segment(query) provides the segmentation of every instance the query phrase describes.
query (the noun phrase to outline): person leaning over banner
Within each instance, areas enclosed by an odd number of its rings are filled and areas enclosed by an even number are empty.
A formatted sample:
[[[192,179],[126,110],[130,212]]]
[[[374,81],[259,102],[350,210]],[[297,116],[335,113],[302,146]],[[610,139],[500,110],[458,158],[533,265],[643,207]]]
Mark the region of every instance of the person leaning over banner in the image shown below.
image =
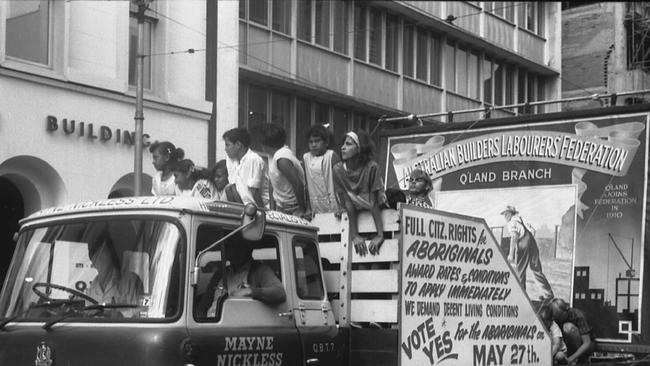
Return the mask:
[[[563,299],[557,298],[552,298],[549,303],[553,319],[559,326],[562,332],[562,336],[567,348],[566,358],[555,359],[561,363],[573,364],[580,363],[588,363],[591,355],[595,347],[595,344],[592,339],[593,335],[592,329],[585,316],[580,310],[570,307]]]
[[[508,258],[510,262],[516,261],[516,272],[522,287],[526,290],[526,270],[530,267],[537,282],[543,293],[540,297],[541,300],[546,300],[554,297],[550,284],[542,270],[538,246],[533,234],[525,223],[517,210],[514,206],[509,205],[501,213],[504,217],[507,224],[507,229],[511,236],[510,247]]]
[[[368,254],[377,255],[381,246],[384,241],[383,224],[380,207],[386,203],[386,197],[378,165],[373,159],[374,155],[373,144],[367,133],[351,131],[347,133],[341,149],[342,161],[337,163],[333,168],[335,189],[349,217],[350,233],[351,240],[357,253],[362,256]],[[377,233],[367,248],[365,241],[358,233],[357,215],[359,210],[369,210],[374,220]]]

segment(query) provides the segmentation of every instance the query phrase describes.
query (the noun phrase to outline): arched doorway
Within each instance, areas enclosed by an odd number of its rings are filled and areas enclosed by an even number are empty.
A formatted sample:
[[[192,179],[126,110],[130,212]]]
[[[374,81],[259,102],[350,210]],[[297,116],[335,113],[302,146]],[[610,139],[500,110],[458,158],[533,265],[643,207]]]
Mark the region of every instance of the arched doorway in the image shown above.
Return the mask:
[[[19,226],[18,221],[25,216],[24,207],[24,202],[23,197],[20,191],[12,181],[4,177],[0,177],[0,284],[3,282],[11,260],[15,246],[13,239],[14,233],[18,232]]]
[[[68,195],[65,186],[60,176],[54,168],[46,162],[33,156],[18,156],[7,159],[0,164],[0,284],[4,282],[4,278],[8,269],[15,247],[13,236],[18,229],[18,220],[43,208],[62,204]]]
[[[129,197],[134,195],[134,173],[128,173],[123,176],[113,185],[108,194],[108,198],[112,198]],[[151,195],[152,177],[147,174],[143,173],[142,176],[142,195],[147,196]]]

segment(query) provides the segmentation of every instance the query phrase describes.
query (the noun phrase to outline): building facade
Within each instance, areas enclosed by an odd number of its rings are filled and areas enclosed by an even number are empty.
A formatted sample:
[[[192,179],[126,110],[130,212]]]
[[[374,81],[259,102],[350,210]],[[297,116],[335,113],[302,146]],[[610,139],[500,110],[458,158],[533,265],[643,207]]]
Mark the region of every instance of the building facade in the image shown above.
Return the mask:
[[[137,24],[134,4],[126,1],[67,1],[42,0],[38,1],[0,1],[0,188],[0,243],[0,271],[5,268],[13,246],[9,244],[19,219],[41,208],[72,202],[133,194],[135,87],[135,68],[137,37]],[[207,165],[207,134],[212,107],[205,97],[205,52],[173,53],[190,48],[205,50],[206,2],[190,1],[160,1],[153,3],[145,15],[145,65],[144,150],[143,167],[146,183],[154,173],[147,145],[156,140],[169,140],[185,150],[186,156],[200,165]],[[145,192],[151,189],[143,184]]]
[[[282,122],[290,133],[289,145],[299,153],[306,151],[305,131],[314,123],[330,124],[338,144],[345,131],[354,128],[376,130],[378,117],[441,112],[493,107],[560,98],[561,38],[560,4],[551,2],[463,2],[387,1],[241,0],[237,2],[217,2],[215,11],[217,42],[217,120],[231,118],[236,107],[240,127],[262,122]],[[493,110],[492,118],[524,113],[524,109]],[[480,119],[481,113],[454,115],[453,122]],[[546,106],[531,112],[558,110],[556,106]]]
[[[646,2],[564,2],[562,14],[562,73],[563,77],[562,90],[563,98],[583,97],[595,94],[609,94],[645,90],[650,88],[650,5]],[[599,107],[605,104],[609,105],[612,101],[608,100],[591,100],[567,103],[563,110]],[[644,96],[623,96],[615,100],[615,105],[621,105],[639,102]]]

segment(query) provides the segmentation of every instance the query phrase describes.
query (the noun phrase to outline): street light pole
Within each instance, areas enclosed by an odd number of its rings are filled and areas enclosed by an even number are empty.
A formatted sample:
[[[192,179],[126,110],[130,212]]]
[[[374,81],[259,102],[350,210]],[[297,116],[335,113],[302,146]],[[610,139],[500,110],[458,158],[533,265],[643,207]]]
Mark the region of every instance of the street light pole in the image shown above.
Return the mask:
[[[137,17],[138,21],[138,39],[137,44],[136,67],[136,109],[134,118],[135,122],[135,141],[134,164],[134,195],[138,196],[142,195],[142,185],[143,137],[143,123],[144,119],[143,108],[144,60],[144,29],[145,10],[147,9],[148,0],[134,0],[138,7]]]

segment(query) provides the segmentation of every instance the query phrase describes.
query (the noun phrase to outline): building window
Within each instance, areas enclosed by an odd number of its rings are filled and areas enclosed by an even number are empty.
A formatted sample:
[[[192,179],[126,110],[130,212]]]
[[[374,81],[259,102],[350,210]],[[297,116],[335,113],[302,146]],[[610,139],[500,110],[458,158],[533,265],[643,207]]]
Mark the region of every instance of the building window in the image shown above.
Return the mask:
[[[382,64],[382,16],[381,12],[377,9],[371,8],[369,14],[370,18],[369,25],[369,62],[381,66]]]
[[[348,36],[347,7],[347,3],[343,1],[309,0],[301,0],[297,2],[297,38],[326,48],[340,53],[347,54]],[[290,24],[286,25],[290,28]]]
[[[248,91],[248,109],[247,122],[249,127],[259,124],[268,122],[267,109],[267,94],[265,89],[255,86],[249,84]]]
[[[315,0],[315,42],[320,45],[324,47],[329,48],[330,42],[330,2],[327,0]]]
[[[340,147],[342,145],[345,134],[349,131],[348,120],[349,113],[346,110],[339,108],[334,107],[333,110],[333,119],[332,117],[333,126],[332,130],[334,135],[334,140],[338,142]]]
[[[429,35],[427,31],[423,29],[417,29],[416,52],[416,78],[426,82],[428,78],[428,74],[427,76],[429,66],[428,57],[429,53],[428,48],[428,41]]]
[[[504,65],[495,63],[494,79],[494,105],[503,105],[503,89],[504,85],[503,81],[504,71]]]
[[[505,104],[510,105],[514,104],[515,79],[515,71],[514,66],[508,65],[505,76],[506,77],[505,84]]]
[[[467,72],[468,78],[468,97],[478,100],[480,97],[480,91],[479,68],[479,55],[473,51],[469,52]]]
[[[291,26],[291,0],[272,0],[272,29],[286,34],[290,34]]]
[[[312,42],[311,35],[311,31],[312,5],[312,1],[297,1],[297,11],[298,15],[297,24],[297,38],[308,42]]]
[[[514,17],[515,7],[518,6],[516,2],[495,1],[497,2],[485,2],[485,11],[505,19],[511,22],[514,22]]]
[[[258,23],[262,25],[268,25],[268,4],[267,0],[256,0],[252,1],[249,1],[249,20]]]
[[[43,65],[50,65],[50,2],[46,0],[39,1],[12,1],[6,2],[7,9],[6,26],[5,32],[6,36],[6,56]]]
[[[387,70],[398,72],[399,33],[399,19],[393,15],[387,14],[386,19],[385,62],[385,66]]]
[[[462,95],[468,95],[468,75],[469,77],[467,66],[467,51],[463,48],[460,47],[456,49],[455,65],[456,67],[456,76],[457,84],[456,92]]]
[[[152,36],[155,23],[158,21],[154,16],[155,12],[147,9],[144,19],[143,45],[144,53],[147,57],[144,57],[143,68],[143,89],[152,90],[152,57],[149,57],[153,52]],[[138,50],[138,22],[137,15],[138,7],[135,3],[131,3],[129,35],[129,63],[128,81],[130,86],[137,86],[136,70]],[[151,3],[148,7],[151,7],[155,4]]]
[[[301,158],[305,152],[309,151],[307,133],[312,126],[311,119],[311,101],[307,99],[298,97],[296,101],[296,149],[298,158]]]
[[[430,51],[431,52],[430,59],[430,72],[431,74],[430,79],[430,83],[434,85],[441,86],[441,48],[439,36],[433,35],[430,40],[431,44]]]
[[[413,77],[414,73],[414,56],[415,26],[410,24],[406,25],[406,23],[404,27],[403,42],[403,74],[407,76]]]
[[[354,57],[360,60],[366,61],[366,54],[367,20],[367,15],[366,8],[358,3],[355,3],[354,14],[355,29],[354,36],[355,43],[354,48]]]
[[[288,94],[282,93],[275,91],[271,91],[271,118],[270,122],[277,124],[283,127],[289,136],[291,130],[290,109],[290,98]]]
[[[492,104],[492,83],[493,85],[492,78],[492,64],[490,59],[484,57],[482,64],[482,69],[483,91],[484,91],[483,95],[483,99],[484,103],[488,104]]]
[[[348,54],[348,30],[347,3],[343,1],[332,1],[331,4],[332,9],[333,27],[333,47],[334,51],[345,54]]]
[[[444,45],[443,55],[445,62],[445,88],[449,91],[456,92],[456,69],[455,48],[453,44],[448,41]]]

